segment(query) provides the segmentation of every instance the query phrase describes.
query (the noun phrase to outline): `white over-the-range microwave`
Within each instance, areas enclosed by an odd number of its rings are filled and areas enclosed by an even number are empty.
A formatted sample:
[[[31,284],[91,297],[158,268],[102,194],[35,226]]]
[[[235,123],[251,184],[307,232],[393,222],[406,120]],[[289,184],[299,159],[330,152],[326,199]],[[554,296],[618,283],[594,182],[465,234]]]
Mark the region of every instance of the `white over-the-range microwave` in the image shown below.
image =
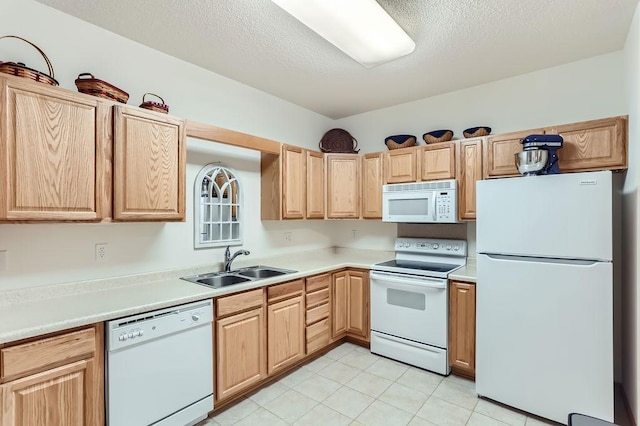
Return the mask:
[[[383,185],[383,222],[412,223],[457,223],[457,180],[452,180],[433,181]]]

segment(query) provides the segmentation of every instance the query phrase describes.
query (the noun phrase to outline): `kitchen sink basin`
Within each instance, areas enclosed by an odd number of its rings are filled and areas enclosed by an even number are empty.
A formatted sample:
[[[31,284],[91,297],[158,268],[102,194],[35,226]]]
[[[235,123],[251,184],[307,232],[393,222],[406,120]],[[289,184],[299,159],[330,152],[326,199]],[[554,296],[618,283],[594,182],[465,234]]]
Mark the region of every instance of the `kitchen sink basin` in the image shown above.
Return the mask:
[[[217,288],[241,283],[251,281],[250,279],[242,276],[234,275],[228,274],[230,275],[221,275],[204,278],[200,279],[195,282]]]
[[[256,266],[254,267],[246,268],[236,271],[240,275],[257,279],[261,279],[273,277],[283,275],[294,272],[294,271],[282,269],[263,266]]]
[[[193,276],[183,277],[181,279],[215,288],[219,288],[242,283],[279,276],[296,272],[296,271],[266,266],[261,265],[257,265],[228,272],[212,272]]]

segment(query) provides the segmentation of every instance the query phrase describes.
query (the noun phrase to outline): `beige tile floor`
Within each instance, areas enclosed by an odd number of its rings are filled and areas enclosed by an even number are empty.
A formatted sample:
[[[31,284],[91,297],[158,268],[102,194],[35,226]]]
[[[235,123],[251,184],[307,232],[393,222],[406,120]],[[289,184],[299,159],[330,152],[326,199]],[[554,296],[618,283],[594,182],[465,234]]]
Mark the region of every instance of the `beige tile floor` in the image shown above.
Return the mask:
[[[544,426],[546,422],[476,397],[474,382],[452,375],[445,377],[419,369],[372,354],[368,350],[349,343],[345,343],[319,358],[198,425],[203,426],[254,425],[264,426],[295,425],[371,425],[452,426],[459,425],[482,426]]]

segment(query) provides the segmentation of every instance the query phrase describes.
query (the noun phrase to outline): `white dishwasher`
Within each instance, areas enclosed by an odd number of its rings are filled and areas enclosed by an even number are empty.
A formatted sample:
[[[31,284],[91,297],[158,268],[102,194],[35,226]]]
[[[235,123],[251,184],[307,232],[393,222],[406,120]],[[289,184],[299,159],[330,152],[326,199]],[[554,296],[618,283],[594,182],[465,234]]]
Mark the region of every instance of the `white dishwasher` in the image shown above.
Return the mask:
[[[137,315],[107,322],[107,425],[112,426],[182,426],[195,424],[206,417],[213,408],[213,343],[212,328],[213,314],[212,301],[208,300]]]

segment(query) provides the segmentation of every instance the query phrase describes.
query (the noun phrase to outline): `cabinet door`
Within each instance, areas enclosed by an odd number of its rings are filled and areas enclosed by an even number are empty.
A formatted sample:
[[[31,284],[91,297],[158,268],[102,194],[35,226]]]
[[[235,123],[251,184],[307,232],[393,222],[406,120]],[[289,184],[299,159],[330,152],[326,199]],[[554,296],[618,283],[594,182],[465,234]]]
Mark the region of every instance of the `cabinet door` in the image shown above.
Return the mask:
[[[260,381],[266,376],[265,334],[264,311],[262,307],[244,313],[238,314],[216,321],[216,399],[221,400],[227,398]]]
[[[449,336],[449,361],[452,369],[462,374],[473,377],[475,376],[475,327],[476,297],[475,284],[451,281],[450,285]]]
[[[404,149],[392,150],[383,154],[384,155],[385,184],[412,182],[417,181],[417,152],[416,148],[408,148]]]
[[[584,171],[610,169],[623,169],[627,168],[626,142],[627,122],[625,117],[614,117],[605,119],[589,121],[552,127],[546,130],[547,133],[560,133],[564,140],[563,148],[558,151],[560,171]]]
[[[533,130],[522,131],[497,135],[491,135],[487,137],[483,155],[484,167],[484,178],[502,177],[511,176],[520,176],[515,164],[515,153],[522,151],[521,139],[532,134],[543,134],[545,129],[531,129]]]
[[[360,218],[360,189],[361,185],[360,176],[360,156],[352,154],[329,154],[326,156],[327,166],[327,218]]]
[[[382,219],[382,196],[383,174],[383,161],[381,152],[372,154],[364,154],[363,159],[362,200],[362,217],[368,219]]]
[[[422,181],[445,179],[453,179],[455,176],[455,142],[444,142],[420,147],[417,152],[418,154],[419,174],[418,179]]]
[[[267,321],[268,327],[268,375],[301,359],[305,353],[304,321],[305,313],[303,296],[302,295],[277,303],[268,305],[268,317]]]
[[[305,151],[298,147],[287,145],[283,145],[282,150],[282,219],[303,219],[305,216],[306,200],[306,180]]]
[[[86,426],[85,412],[86,408],[84,397],[87,378],[86,371],[88,367],[88,361],[80,361],[10,382],[2,386],[3,410],[2,426],[44,425],[59,426]]]
[[[348,303],[347,308],[347,333],[367,339],[369,335],[369,284],[368,273],[361,271],[348,271],[347,274],[348,281],[347,288]]]
[[[324,166],[324,156],[321,152],[307,151],[306,154],[307,181],[306,186],[306,217],[309,219],[324,219],[325,213],[325,189]]]
[[[165,115],[127,107],[114,106],[114,219],[138,221],[143,220],[185,220],[185,196],[186,142],[184,121]]]
[[[331,335],[334,340],[342,337],[347,332],[347,315],[348,293],[348,278],[346,270],[333,274],[332,283],[331,301],[332,309],[332,333]]]
[[[107,132],[108,109],[97,99],[74,94],[40,84],[0,78],[0,181],[2,185],[0,192],[0,220],[96,220],[110,214],[109,206],[111,189],[106,168],[110,154]]]
[[[476,216],[476,180],[482,180],[482,143],[483,139],[460,140],[457,146],[457,151],[456,155],[457,159],[458,201],[458,209],[459,219],[464,220],[475,220]]]

